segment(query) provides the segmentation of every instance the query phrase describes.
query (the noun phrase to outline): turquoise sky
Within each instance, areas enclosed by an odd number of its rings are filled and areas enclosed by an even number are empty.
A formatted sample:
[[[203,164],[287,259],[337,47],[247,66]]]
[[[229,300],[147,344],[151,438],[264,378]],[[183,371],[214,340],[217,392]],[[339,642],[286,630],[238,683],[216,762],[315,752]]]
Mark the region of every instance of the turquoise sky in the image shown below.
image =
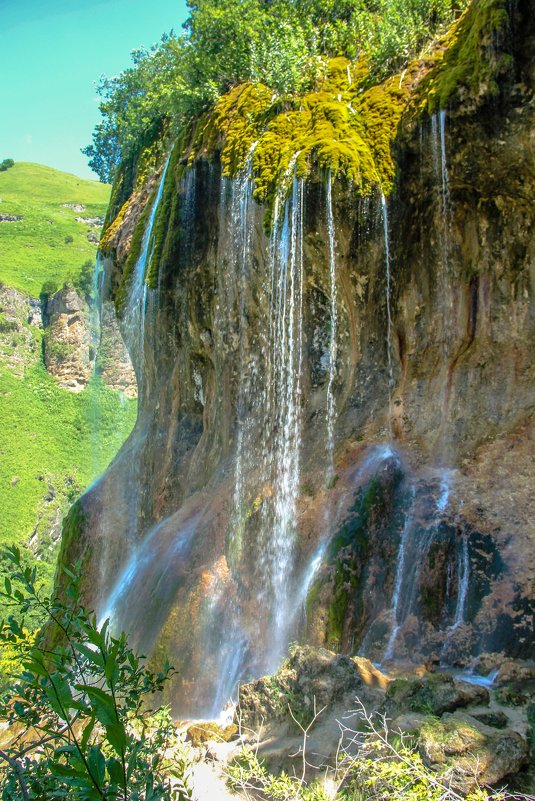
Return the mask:
[[[185,0],[0,0],[0,161],[4,158],[42,163],[87,178],[96,178],[79,149],[91,141],[91,132],[100,118],[95,84],[101,74],[115,75],[130,64],[130,51],[141,46],[149,46],[173,28],[178,32],[186,16]]]

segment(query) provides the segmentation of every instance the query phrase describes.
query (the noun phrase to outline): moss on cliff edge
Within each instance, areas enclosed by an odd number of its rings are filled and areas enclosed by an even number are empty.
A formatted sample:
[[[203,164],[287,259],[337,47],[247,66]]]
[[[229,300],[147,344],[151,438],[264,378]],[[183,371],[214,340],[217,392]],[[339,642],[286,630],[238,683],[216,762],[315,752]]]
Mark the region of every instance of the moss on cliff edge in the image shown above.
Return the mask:
[[[255,185],[254,198],[267,206],[269,223],[277,194],[283,192],[294,170],[299,178],[308,177],[314,165],[352,183],[359,194],[368,195],[377,185],[387,194],[391,191],[395,170],[392,154],[392,148],[401,116],[409,99],[410,70],[372,87],[368,66],[363,59],[353,63],[345,58],[334,58],[325,63],[324,74],[315,91],[299,96],[277,97],[266,86],[246,84],[236,87],[219,101],[214,110],[213,124],[220,131],[223,141],[221,156],[224,175],[234,177],[243,167],[251,154]]]
[[[500,79],[506,76],[512,65],[512,57],[503,47],[507,38],[510,21],[509,16],[508,0],[475,0],[450,29],[441,46],[435,50],[433,67],[422,81],[418,94],[420,107],[431,113],[450,104],[457,93],[460,100],[467,95],[477,98],[498,93]]]

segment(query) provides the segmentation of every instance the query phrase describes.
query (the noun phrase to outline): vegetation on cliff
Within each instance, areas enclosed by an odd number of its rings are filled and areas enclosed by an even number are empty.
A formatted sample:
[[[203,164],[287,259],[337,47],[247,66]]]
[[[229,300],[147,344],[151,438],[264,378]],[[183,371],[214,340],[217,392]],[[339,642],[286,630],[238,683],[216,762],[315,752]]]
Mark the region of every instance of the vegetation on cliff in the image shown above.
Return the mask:
[[[118,165],[136,153],[148,130],[167,120],[176,134],[192,118],[211,108],[222,94],[243,82],[266,85],[275,98],[297,97],[317,90],[325,75],[326,61],[337,56],[367,62],[368,83],[375,83],[404,68],[432,37],[455,18],[464,3],[452,3],[447,0],[366,0],[338,2],[330,0],[205,0],[201,3],[191,1],[189,17],[182,35],[168,34],[151,50],[138,50],[133,53],[133,66],[116,77],[102,79],[99,90],[103,100],[100,107],[103,119],[94,132],[92,144],[85,148],[91,166],[103,180],[114,179]]]

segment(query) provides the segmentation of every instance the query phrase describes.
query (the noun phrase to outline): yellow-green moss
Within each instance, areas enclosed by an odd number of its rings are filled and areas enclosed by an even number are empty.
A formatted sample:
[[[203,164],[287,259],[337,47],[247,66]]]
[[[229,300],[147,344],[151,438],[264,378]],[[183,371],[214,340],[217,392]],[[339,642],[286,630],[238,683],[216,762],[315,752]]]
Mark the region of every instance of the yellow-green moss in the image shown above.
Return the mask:
[[[392,147],[401,116],[409,98],[408,80],[398,75],[378,86],[368,88],[371,81],[367,63],[362,59],[356,62],[340,57],[325,62],[323,75],[315,91],[300,97],[276,98],[268,88],[262,85],[242,84],[221,98],[215,109],[214,121],[224,139],[221,155],[224,174],[233,177],[243,168],[247,157],[254,145],[252,160],[255,199],[267,206],[269,224],[276,196],[281,196],[289,186],[294,169],[298,177],[306,178],[314,166],[350,181],[359,194],[366,195],[379,185],[386,194],[392,189],[395,168],[392,155]]]

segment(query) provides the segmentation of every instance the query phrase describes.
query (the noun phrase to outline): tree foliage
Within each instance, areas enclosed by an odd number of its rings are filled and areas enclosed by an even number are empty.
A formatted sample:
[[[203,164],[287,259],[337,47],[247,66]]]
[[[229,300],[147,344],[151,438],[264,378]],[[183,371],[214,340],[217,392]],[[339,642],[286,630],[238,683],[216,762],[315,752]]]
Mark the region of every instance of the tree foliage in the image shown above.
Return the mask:
[[[102,99],[100,106],[102,117],[93,134],[93,142],[83,150],[102,181],[112,181],[119,163],[133,154],[147,130],[167,119],[177,131],[191,117],[210,107],[223,92],[244,81],[263,82],[279,95],[299,93],[314,86],[325,58],[340,55],[354,58],[365,56],[376,79],[393,73],[413,57],[440,28],[450,22],[466,0],[457,3],[451,0],[188,0],[189,14],[182,34],[168,33],[152,48],[132,52],[133,65],[115,77],[101,79],[98,91]]]
[[[161,689],[171,671],[167,665],[160,674],[151,674],[128,646],[125,636],[111,637],[107,621],[102,625],[79,604],[79,583],[75,574],[65,568],[68,579],[65,602],[55,597],[45,597],[39,587],[35,569],[23,565],[19,548],[13,547],[6,553],[12,569],[4,578],[3,602],[15,612],[0,626],[0,645],[9,647],[22,665],[20,677],[0,700],[0,721],[7,725],[10,738],[0,751],[0,785],[2,801],[32,801],[70,798],[74,801],[158,801],[187,799],[188,794],[184,778],[184,763],[175,760],[174,778],[164,756],[172,744],[175,730],[166,711],[151,712],[146,699]],[[24,618],[38,614],[47,625],[47,634],[34,642],[27,637]]]

